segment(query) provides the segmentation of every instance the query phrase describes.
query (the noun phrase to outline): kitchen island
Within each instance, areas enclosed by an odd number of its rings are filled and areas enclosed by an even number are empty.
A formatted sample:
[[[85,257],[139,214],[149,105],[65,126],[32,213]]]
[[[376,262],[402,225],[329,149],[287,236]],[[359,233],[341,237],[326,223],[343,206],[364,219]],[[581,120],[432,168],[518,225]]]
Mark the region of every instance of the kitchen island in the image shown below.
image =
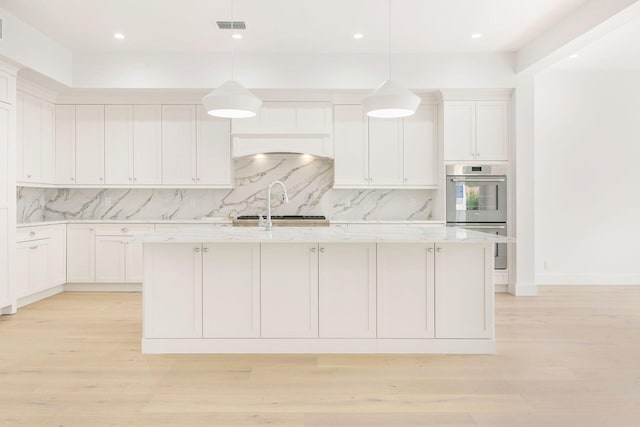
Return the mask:
[[[136,235],[134,239],[144,242],[144,281],[143,286],[144,326],[142,350],[146,353],[495,353],[494,294],[492,280],[494,245],[509,239],[483,233],[449,227],[372,227],[351,229],[342,227],[307,228],[275,228],[270,233],[261,228],[214,228],[206,231],[180,230]]]

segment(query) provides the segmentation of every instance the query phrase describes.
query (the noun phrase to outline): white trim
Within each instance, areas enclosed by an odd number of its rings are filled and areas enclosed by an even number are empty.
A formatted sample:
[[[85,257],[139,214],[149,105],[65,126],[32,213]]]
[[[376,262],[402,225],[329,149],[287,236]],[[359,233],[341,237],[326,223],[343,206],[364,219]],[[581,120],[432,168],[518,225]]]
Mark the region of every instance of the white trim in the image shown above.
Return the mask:
[[[441,89],[440,94],[442,101],[463,101],[486,100],[511,100],[514,92],[514,88],[497,88],[495,89]]]
[[[158,339],[142,338],[142,354],[173,354],[252,353],[268,354],[291,353],[299,354],[312,353],[390,354],[496,354],[496,342],[492,339]]]
[[[66,283],[64,286],[64,291],[83,292],[142,292],[142,283]]]
[[[57,96],[55,92],[45,88],[37,84],[26,80],[22,78],[17,78],[17,91],[25,93],[38,98],[45,101],[55,104]]]
[[[137,185],[101,184],[75,184],[71,185],[67,184],[48,184],[40,183],[18,182],[15,185],[19,187],[40,188],[71,189],[75,188],[84,189],[155,189],[232,189],[234,188],[233,184],[205,185],[206,184],[190,185],[177,185],[159,184]]]
[[[539,285],[632,285],[640,285],[640,275],[585,275],[563,274],[544,274],[536,276],[536,283]]]
[[[508,293],[509,291],[509,285],[507,284],[496,284],[498,285],[494,285],[494,292],[497,293]]]
[[[535,284],[508,284],[508,292],[513,295],[518,296],[538,296],[537,285]]]
[[[60,293],[64,292],[64,285],[58,285],[51,288],[38,292],[34,294],[19,298],[17,302],[17,307],[20,308],[25,306],[47,298]]]

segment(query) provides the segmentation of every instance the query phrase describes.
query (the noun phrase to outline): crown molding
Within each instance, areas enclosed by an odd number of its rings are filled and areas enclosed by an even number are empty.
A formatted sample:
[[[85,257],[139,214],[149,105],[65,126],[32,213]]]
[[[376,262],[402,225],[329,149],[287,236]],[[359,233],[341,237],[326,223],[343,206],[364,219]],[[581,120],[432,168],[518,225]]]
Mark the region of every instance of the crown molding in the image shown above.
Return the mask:
[[[511,100],[513,96],[514,88],[493,88],[491,89],[440,89],[440,96],[442,101],[456,101],[479,100]]]
[[[57,99],[57,93],[53,91],[43,87],[37,84],[19,77],[17,80],[17,90],[23,92],[51,103],[56,103]]]

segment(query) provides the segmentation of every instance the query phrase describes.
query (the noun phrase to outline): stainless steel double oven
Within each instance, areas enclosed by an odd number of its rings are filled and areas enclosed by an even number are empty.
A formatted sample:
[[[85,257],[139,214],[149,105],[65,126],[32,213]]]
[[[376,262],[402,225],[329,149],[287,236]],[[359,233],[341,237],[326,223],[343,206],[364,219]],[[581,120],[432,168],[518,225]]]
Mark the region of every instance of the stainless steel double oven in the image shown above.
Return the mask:
[[[446,181],[446,213],[447,225],[500,235],[507,236],[507,167],[502,165],[448,165]],[[494,269],[507,269],[507,244],[496,244]]]

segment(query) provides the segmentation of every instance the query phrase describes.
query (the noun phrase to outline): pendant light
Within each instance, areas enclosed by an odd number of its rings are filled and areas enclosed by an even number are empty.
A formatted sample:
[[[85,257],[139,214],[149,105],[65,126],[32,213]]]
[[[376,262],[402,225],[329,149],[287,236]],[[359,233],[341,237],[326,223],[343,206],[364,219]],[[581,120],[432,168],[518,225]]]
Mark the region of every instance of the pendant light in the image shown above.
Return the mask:
[[[391,0],[388,0],[388,79],[384,82],[374,91],[364,98],[362,102],[365,113],[370,117],[379,118],[399,118],[413,115],[418,107],[421,100],[419,97],[399,83],[391,79]]]
[[[208,114],[212,116],[224,118],[247,118],[254,117],[258,112],[263,102],[242,85],[234,80],[234,57],[235,50],[233,45],[231,59],[231,80],[227,81],[217,88],[205,96],[202,100],[203,105]],[[233,31],[234,21],[234,0],[231,0],[231,28]]]

